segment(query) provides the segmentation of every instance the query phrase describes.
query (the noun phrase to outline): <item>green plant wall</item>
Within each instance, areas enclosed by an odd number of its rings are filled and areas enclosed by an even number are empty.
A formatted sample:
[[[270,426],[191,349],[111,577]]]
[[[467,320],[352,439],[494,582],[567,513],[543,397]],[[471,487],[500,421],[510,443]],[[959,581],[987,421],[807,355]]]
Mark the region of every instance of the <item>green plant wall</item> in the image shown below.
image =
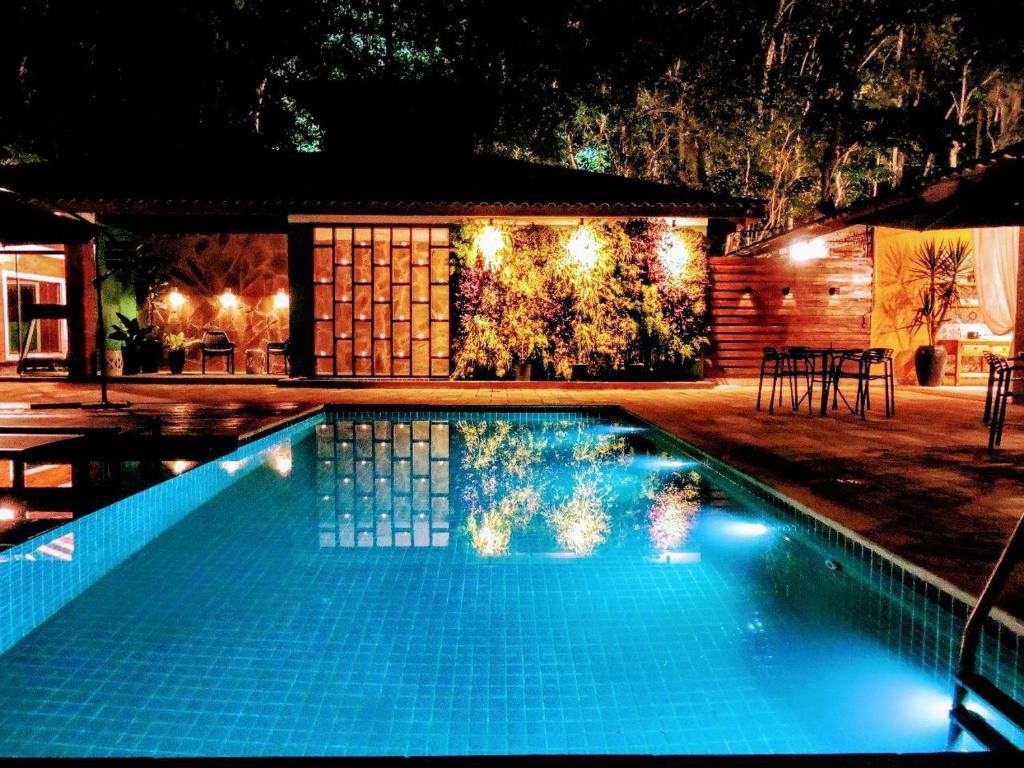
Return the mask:
[[[659,220],[587,223],[582,240],[577,228],[542,226],[496,226],[477,221],[455,229],[453,237],[456,320],[454,351],[456,377],[505,376],[518,364],[537,365],[552,377],[569,378],[575,365],[585,365],[591,377],[612,377],[634,363],[657,375],[677,377],[684,363],[698,359],[707,345],[708,273],[705,236],[695,229],[672,229]]]
[[[112,324],[121,322],[117,319],[117,312],[131,318],[138,316],[138,309],[135,286],[128,281],[123,279],[117,272],[111,273],[105,257],[105,239],[101,237],[98,253],[100,273],[104,275],[109,274],[101,287],[103,307],[104,335],[107,350],[117,350],[121,349],[121,343],[108,339]]]

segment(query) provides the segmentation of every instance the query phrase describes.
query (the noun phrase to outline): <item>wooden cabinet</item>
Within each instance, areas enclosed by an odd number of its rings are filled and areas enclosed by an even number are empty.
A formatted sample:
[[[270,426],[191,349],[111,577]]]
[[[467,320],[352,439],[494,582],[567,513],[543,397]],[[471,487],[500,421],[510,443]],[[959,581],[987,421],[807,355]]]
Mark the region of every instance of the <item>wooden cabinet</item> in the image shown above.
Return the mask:
[[[945,347],[948,353],[944,383],[956,385],[984,385],[988,382],[989,368],[983,356],[985,351],[1004,356],[1010,356],[1012,341],[1008,339],[979,338],[981,339],[945,339],[937,341],[941,346]]]

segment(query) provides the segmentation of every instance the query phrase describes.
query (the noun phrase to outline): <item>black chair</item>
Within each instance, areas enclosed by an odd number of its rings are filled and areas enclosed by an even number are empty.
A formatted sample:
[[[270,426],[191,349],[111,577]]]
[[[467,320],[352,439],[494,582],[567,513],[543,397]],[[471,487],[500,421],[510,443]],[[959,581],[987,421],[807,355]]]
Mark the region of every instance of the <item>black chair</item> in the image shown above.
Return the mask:
[[[886,418],[895,414],[895,405],[894,367],[891,348],[871,348],[863,351],[850,350],[839,355],[834,359],[830,378],[832,382],[833,394],[833,410],[838,409],[838,399],[842,399],[850,411],[866,420],[866,410],[871,407],[870,390],[870,382],[882,380],[884,384]],[[858,383],[855,399],[852,405],[840,388],[843,380],[850,380]],[[883,366],[881,371],[876,370],[876,366]]]
[[[235,371],[235,364],[234,360],[235,344],[231,342],[225,332],[213,329],[208,329],[203,332],[201,343],[201,373],[206,374],[207,357],[225,357],[226,371],[233,375]]]
[[[797,410],[803,401],[807,401],[809,414],[813,415],[813,403],[814,383],[818,373],[817,367],[820,353],[810,348],[802,346],[793,346],[785,349],[784,352],[787,374],[793,394],[793,409]],[[804,390],[803,394],[797,396],[797,385],[802,378]]]
[[[985,350],[982,354],[989,366],[989,374],[986,393],[986,397],[983,415],[983,424],[988,425],[990,421],[996,388],[997,379],[1001,371],[1009,367],[1009,363],[1006,357]]]
[[[871,407],[870,390],[870,384],[874,381],[882,381],[884,386],[885,406],[885,417],[892,417],[895,413],[895,394],[893,352],[892,348],[870,348],[861,355],[860,362],[860,416],[865,419],[865,411]],[[882,366],[882,371],[876,371],[876,366]]]
[[[283,341],[274,341],[266,343],[266,373],[271,374],[271,356],[283,356],[284,370],[285,375],[289,374],[289,356],[290,338]]]
[[[773,412],[773,407],[776,390],[776,385],[780,376],[782,361],[782,354],[775,347],[763,347],[760,367],[758,391],[756,405],[756,411],[761,409],[762,392],[765,375],[769,374],[772,378],[772,389],[768,412]],[[781,406],[781,390],[779,396],[779,403]]]
[[[776,403],[776,392],[778,406],[782,405],[785,386],[788,382],[792,410],[797,410],[802,399],[798,395],[797,384],[800,379],[808,377],[809,371],[803,363],[805,358],[799,348],[787,348],[780,351],[772,347],[763,347],[756,409],[760,411],[762,396],[763,383],[766,375],[770,375],[772,379],[772,387],[769,403],[768,413],[773,414]]]
[[[1015,365],[1009,364],[996,370],[991,414],[990,415],[990,428],[988,450],[991,451],[1001,443],[1008,401],[1015,396],[1013,389],[1015,383],[1024,382],[1024,362]]]

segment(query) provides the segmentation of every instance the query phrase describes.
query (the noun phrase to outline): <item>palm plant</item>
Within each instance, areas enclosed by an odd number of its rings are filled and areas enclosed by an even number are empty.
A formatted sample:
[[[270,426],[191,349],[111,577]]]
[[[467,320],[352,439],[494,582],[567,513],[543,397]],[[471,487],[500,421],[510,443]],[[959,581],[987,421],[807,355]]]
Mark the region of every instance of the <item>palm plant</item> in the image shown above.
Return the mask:
[[[942,324],[947,320],[951,310],[961,302],[960,285],[969,275],[972,266],[970,257],[971,247],[964,239],[946,243],[931,239],[918,247],[911,258],[908,276],[913,283],[920,284],[920,305],[916,308],[911,328],[914,333],[923,328],[927,331],[928,345],[934,347]]]

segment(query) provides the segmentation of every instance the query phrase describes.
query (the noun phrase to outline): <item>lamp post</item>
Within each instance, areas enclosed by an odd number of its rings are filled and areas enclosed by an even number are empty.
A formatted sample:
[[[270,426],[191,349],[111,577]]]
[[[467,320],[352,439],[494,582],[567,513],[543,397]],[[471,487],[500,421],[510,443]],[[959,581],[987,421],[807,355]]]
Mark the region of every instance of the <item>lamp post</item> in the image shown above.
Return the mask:
[[[106,335],[103,311],[102,292],[102,284],[114,274],[110,271],[101,275],[98,252],[99,246],[97,237],[93,244],[94,277],[92,283],[95,290],[97,313],[96,340],[96,353],[100,386],[100,401],[96,403],[81,404],[83,408],[101,410],[126,408],[131,405],[129,401],[115,402],[110,401],[108,397],[108,386],[105,359],[105,349]]]

